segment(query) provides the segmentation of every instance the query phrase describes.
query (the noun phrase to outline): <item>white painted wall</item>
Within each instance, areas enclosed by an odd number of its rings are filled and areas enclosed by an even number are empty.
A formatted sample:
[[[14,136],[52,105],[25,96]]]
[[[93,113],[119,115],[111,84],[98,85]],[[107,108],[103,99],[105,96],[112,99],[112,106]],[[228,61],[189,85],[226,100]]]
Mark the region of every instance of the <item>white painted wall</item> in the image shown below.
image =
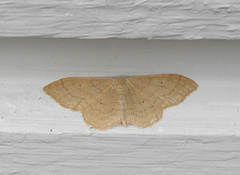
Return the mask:
[[[1,0],[0,5],[0,37],[24,37],[33,36],[61,38],[113,38],[111,37],[121,38],[177,39],[240,39],[240,4],[238,0],[230,0],[226,1],[218,0],[116,0],[112,1],[106,0],[97,0],[93,1],[85,0],[40,0]]]
[[[240,68],[239,50],[240,41],[201,40],[197,41],[170,41],[137,39],[133,40],[117,39],[93,40],[60,39],[20,38],[0,38],[0,135],[0,174],[78,174],[82,172],[89,174],[96,172],[100,174],[157,174],[205,174],[237,174],[240,170],[240,137],[240,90]],[[61,107],[42,91],[42,87],[58,78],[73,76],[88,77],[145,75],[163,73],[178,73],[189,77],[196,81],[200,87],[181,104],[164,111],[163,119],[150,128],[142,129],[132,126],[118,126],[106,131],[99,131],[91,128],[84,123],[80,114]]]

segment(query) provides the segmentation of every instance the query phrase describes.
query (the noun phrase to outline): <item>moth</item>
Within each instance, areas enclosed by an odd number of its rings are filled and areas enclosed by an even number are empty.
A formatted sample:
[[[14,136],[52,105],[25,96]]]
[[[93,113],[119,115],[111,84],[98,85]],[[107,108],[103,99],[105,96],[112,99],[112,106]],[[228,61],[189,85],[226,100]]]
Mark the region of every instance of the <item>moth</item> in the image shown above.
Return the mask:
[[[110,128],[114,125],[121,124],[125,126],[128,124],[133,124],[143,128],[151,126],[162,118],[163,110],[169,107],[180,103],[192,92],[197,89],[198,86],[196,82],[184,76],[176,74],[158,74],[160,75],[155,75],[132,77],[102,78],[69,77],[60,79],[49,84],[43,88],[44,92],[54,99],[58,103],[63,107],[68,108],[74,111],[80,111],[85,122],[95,128],[100,130],[104,130]]]

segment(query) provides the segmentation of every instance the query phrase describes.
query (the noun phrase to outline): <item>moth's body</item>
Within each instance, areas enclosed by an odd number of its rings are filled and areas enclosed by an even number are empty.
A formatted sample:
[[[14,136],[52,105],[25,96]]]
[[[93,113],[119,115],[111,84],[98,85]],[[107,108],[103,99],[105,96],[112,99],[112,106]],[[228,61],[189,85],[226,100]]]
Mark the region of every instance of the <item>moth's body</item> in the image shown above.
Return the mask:
[[[122,123],[122,125],[133,124],[143,128],[148,127],[162,118],[163,110],[168,107],[175,105],[183,101],[186,97],[188,95],[197,88],[197,84],[192,80],[181,75],[173,74],[162,74],[158,75],[135,77],[99,78],[88,78],[74,77],[64,78],[51,83],[43,88],[43,90],[62,106],[70,109],[74,111],[81,111],[85,122],[97,129],[102,130],[109,128],[114,125]]]
[[[126,81],[126,78],[124,77],[118,77],[114,79],[114,87],[116,88],[117,96],[118,98],[121,111],[121,116],[122,114],[121,121],[122,125],[126,126],[127,123],[125,118],[126,102],[126,97],[128,89]]]

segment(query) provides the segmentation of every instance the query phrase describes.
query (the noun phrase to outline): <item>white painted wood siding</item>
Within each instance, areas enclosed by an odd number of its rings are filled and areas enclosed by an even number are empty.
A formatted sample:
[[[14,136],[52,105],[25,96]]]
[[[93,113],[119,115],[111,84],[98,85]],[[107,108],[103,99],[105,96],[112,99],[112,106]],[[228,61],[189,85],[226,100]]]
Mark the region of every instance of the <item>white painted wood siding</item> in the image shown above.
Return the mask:
[[[142,175],[184,175],[188,174],[197,175],[214,175],[218,174],[225,175],[239,175],[240,170],[239,163],[240,154],[239,137],[231,136],[209,136],[163,135],[137,135],[125,134],[127,135],[117,134],[112,135],[106,134],[92,134],[88,135],[70,134],[63,134],[59,135],[53,134],[4,134],[0,133],[0,160],[1,174],[6,175],[12,174],[27,175],[60,175],[80,175],[78,174],[91,175],[95,174],[100,175],[131,175],[135,174]]]
[[[137,38],[160,39],[240,39],[240,2],[237,0],[224,1],[220,0],[131,0],[116,0],[112,1],[104,0],[96,0],[92,1],[86,0],[40,0],[2,0],[0,3],[0,37],[26,37],[30,36],[62,38],[113,38]]]
[[[208,174],[212,175],[219,174],[239,175],[240,170],[240,90],[240,68],[239,50],[240,41],[211,41],[207,40],[187,41],[170,41],[138,39],[131,40],[115,39],[93,40],[60,39],[18,38],[0,38],[0,174],[18,174],[22,175],[55,174],[73,175],[82,174],[162,174],[181,175],[190,174],[197,175]],[[181,104],[170,108],[164,111],[163,119],[149,128],[141,129],[134,126],[118,126],[106,131],[98,131],[87,126],[82,120],[81,113],[62,108],[42,91],[42,87],[51,82],[62,77],[77,76],[83,77],[131,75],[147,75],[160,73],[178,73],[190,77],[198,83],[199,88],[194,92]]]

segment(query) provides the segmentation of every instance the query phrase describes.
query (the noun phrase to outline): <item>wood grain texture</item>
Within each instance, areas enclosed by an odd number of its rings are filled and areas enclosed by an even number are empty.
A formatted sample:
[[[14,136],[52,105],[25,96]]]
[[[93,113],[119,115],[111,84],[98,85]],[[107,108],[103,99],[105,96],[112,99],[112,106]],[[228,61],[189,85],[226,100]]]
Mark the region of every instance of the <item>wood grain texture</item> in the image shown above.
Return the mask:
[[[127,134],[95,134],[93,133],[88,135],[76,134],[22,134],[18,133],[14,134],[4,133],[0,133],[0,164],[1,174],[22,174],[26,175],[39,174],[66,174],[77,175],[81,174],[90,175],[94,174],[107,175],[120,175],[125,174],[130,175],[134,174],[145,175],[167,174],[176,175],[184,175],[188,174],[199,175],[207,174],[211,175],[220,174],[225,174],[238,175],[240,171],[239,161],[240,159],[240,139],[236,136],[208,136],[164,135],[157,135],[153,134],[149,135]]]
[[[127,124],[133,124],[143,128],[148,127],[162,118],[163,110],[171,106],[176,105],[183,101],[186,97],[188,95],[197,88],[197,84],[192,80],[179,74],[159,74],[161,75],[142,76],[125,78],[127,77],[107,78],[91,78],[71,77],[58,80],[44,87],[43,90],[62,106],[70,109],[74,111],[81,111],[85,122],[97,129],[104,130],[121,123],[125,126]]]
[[[62,1],[50,0],[39,1],[35,0],[3,0],[0,4],[0,9],[1,13],[0,20],[0,37],[26,37],[30,36],[72,38],[110,38],[114,37],[119,38],[137,38],[160,39],[240,39],[240,4],[238,0],[226,1],[217,0],[211,1],[202,0],[198,1],[191,0],[187,1],[183,0],[157,1],[151,0],[121,1],[123,0],[109,1],[90,1],[86,0],[80,1],[72,1],[66,0]]]

